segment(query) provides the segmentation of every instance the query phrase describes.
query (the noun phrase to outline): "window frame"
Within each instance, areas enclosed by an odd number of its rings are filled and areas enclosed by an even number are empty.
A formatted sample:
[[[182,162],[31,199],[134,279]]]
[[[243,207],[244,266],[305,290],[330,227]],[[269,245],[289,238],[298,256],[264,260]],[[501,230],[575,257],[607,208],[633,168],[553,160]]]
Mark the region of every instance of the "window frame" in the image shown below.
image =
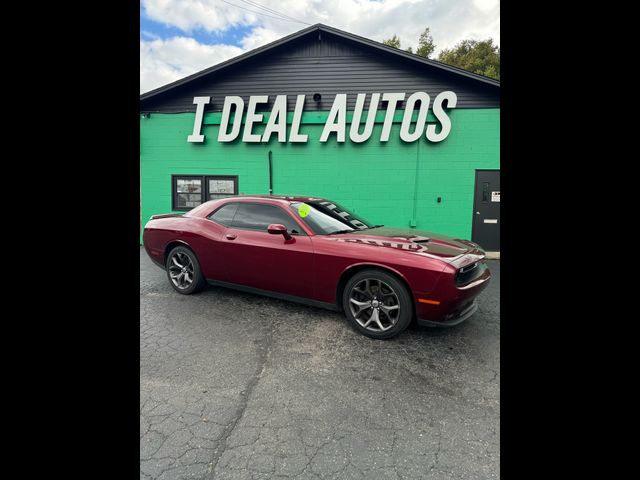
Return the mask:
[[[229,196],[237,196],[239,193],[239,186],[238,175],[204,175],[182,174],[171,174],[171,193],[172,211],[189,211],[197,207],[181,207],[177,205],[178,201],[177,181],[180,179],[185,179],[189,180],[198,179],[201,181],[201,200],[200,205],[209,201],[209,180],[232,180],[234,183],[234,193]]]

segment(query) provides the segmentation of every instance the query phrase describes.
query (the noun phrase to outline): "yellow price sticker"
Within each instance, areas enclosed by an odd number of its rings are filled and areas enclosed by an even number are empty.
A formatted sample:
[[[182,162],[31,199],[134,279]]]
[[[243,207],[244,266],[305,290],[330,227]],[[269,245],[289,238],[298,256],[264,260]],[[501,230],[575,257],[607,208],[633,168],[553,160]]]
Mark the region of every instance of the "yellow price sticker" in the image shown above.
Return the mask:
[[[299,215],[304,218],[305,217],[310,213],[310,206],[307,204],[304,203],[300,205],[298,209]]]

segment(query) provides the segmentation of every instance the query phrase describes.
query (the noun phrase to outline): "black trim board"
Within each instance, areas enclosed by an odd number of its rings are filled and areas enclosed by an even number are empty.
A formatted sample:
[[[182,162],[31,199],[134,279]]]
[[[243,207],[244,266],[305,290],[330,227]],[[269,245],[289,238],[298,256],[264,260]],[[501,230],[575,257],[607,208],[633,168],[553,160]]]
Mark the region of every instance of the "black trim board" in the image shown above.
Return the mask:
[[[223,287],[259,295],[266,296],[282,300],[289,301],[306,305],[330,310],[335,311],[342,311],[336,304],[328,303],[306,298],[265,290],[255,288],[242,285],[215,280],[211,279],[207,279],[207,281],[210,285]]]

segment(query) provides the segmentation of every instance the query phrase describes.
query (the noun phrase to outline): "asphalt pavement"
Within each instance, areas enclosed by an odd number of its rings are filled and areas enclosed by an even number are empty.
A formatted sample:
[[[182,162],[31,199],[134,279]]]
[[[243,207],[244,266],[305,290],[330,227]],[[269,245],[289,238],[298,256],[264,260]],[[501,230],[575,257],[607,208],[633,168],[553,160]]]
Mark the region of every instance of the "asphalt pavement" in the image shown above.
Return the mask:
[[[163,270],[152,263],[141,246],[140,253],[140,479],[475,479],[499,479],[500,381],[500,261],[491,260],[492,282],[479,298],[479,309],[473,317],[456,327],[437,329],[413,326],[394,339],[380,342],[356,333],[340,313],[216,287],[191,296],[180,295],[171,288]]]

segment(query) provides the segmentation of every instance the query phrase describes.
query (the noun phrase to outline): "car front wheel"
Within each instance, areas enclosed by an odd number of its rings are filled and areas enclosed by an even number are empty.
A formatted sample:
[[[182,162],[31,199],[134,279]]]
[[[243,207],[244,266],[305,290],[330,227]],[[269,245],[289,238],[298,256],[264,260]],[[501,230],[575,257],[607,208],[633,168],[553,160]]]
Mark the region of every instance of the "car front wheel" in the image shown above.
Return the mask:
[[[194,253],[187,247],[179,246],[172,249],[167,257],[166,269],[169,281],[172,287],[180,293],[186,295],[194,293],[202,289],[205,283],[201,273],[200,266]]]
[[[361,333],[372,338],[381,339],[387,339],[396,336],[408,327],[413,316],[413,307],[411,297],[406,287],[397,279],[393,276],[380,270],[367,269],[356,273],[346,284],[343,295],[343,309],[352,326]]]

